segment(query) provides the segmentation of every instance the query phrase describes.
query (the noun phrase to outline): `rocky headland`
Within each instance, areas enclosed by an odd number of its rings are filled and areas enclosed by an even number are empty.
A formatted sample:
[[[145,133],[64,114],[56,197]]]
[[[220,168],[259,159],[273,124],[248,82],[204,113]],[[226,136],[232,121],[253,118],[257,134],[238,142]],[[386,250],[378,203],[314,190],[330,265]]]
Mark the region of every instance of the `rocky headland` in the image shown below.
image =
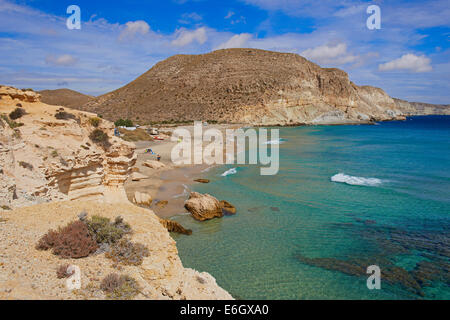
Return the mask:
[[[215,279],[211,275],[183,267],[178,255],[175,243],[168,231],[191,233],[176,223],[156,217],[152,210],[138,207],[129,201],[124,186],[125,181],[130,177],[137,159],[135,145],[114,136],[114,125],[94,114],[42,103],[39,94],[33,91],[0,86],[0,282],[0,299],[107,299],[101,288],[101,279],[113,272],[129,274],[138,282],[140,289],[137,299],[233,299],[228,293],[217,285]],[[125,219],[133,229],[133,241],[137,240],[149,249],[149,253],[138,266],[115,266],[100,252],[82,259],[62,259],[48,251],[36,250],[37,241],[51,229],[57,230],[72,221],[76,221],[81,212],[112,219],[119,216]],[[65,287],[65,279],[58,279],[56,271],[63,262],[81,267],[82,288],[71,291]]]
[[[379,88],[368,86],[359,86],[351,81],[347,73],[337,68],[323,68],[296,54],[274,52],[255,49],[226,49],[198,55],[176,55],[158,63],[148,71],[125,86],[89,101],[80,108],[84,110],[94,112],[114,121],[121,117],[143,122],[177,122],[199,120],[217,121],[227,123],[243,123],[256,126],[370,123],[376,121],[401,120],[410,115],[450,114],[450,107],[418,103],[412,103],[390,97],[386,92]]]

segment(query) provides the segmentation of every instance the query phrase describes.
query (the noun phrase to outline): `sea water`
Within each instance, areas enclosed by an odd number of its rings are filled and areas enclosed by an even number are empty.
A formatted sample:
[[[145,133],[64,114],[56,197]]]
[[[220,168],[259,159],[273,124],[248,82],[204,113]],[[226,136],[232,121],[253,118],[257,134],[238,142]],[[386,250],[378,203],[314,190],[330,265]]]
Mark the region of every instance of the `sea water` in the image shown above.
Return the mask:
[[[214,168],[204,174],[212,183],[192,186],[195,191],[212,194],[220,200],[224,199],[236,206],[238,214],[204,222],[196,222],[188,215],[173,217],[185,227],[194,230],[191,236],[174,235],[184,266],[211,273],[220,285],[238,299],[450,299],[449,280],[450,230],[450,116],[411,117],[401,122],[386,122],[375,125],[280,128],[280,172],[274,176],[261,176],[258,166],[226,166]],[[365,271],[368,265],[379,265],[381,272],[381,290],[368,290]]]

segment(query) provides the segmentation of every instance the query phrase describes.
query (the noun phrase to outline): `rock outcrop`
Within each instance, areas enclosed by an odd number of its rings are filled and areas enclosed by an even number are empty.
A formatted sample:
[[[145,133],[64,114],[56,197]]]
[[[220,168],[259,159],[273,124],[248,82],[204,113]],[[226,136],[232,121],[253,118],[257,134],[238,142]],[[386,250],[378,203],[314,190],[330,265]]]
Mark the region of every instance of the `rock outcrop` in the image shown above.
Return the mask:
[[[136,191],[133,200],[135,204],[150,207],[152,203],[152,198],[149,194]]]
[[[161,62],[132,82],[123,87],[99,97],[85,104],[81,109],[102,114],[112,120],[123,117],[148,121],[172,121],[213,120],[231,123],[245,123],[253,125],[339,124],[404,119],[405,116],[428,113],[450,114],[450,107],[444,107],[411,103],[391,98],[381,89],[368,86],[359,86],[351,82],[347,73],[336,68],[323,68],[296,54],[275,52],[253,49],[227,49],[199,55],[176,55]]]
[[[97,127],[91,124],[91,119],[97,116],[93,114],[52,106],[39,102],[39,94],[32,91],[25,91],[9,87],[1,86],[0,91],[0,114],[2,118],[0,125],[0,161],[1,191],[0,205],[14,208],[22,206],[57,200],[94,200],[108,202],[116,202],[127,201],[123,184],[136,160],[135,145],[113,136],[114,125],[103,119]],[[105,149],[103,145],[95,143],[89,136],[96,129],[103,131],[107,136],[109,147]],[[7,115],[20,104],[27,113],[13,122]]]
[[[166,167],[167,166],[163,163],[159,161],[149,160],[148,160],[143,163],[144,167],[145,166],[152,169],[161,169]]]
[[[173,232],[187,235],[191,235],[192,234],[192,230],[188,229],[186,229],[179,223],[175,221],[164,219],[160,219],[161,224],[170,232]]]
[[[191,192],[189,199],[185,203],[185,207],[191,214],[196,220],[201,221],[209,220],[215,218],[219,218],[223,217],[222,207],[219,201],[214,197],[208,194],[202,194],[195,192]]]
[[[226,215],[235,215],[237,211],[237,210],[233,205],[228,202],[224,200],[220,201],[220,203],[222,210],[223,214]]]

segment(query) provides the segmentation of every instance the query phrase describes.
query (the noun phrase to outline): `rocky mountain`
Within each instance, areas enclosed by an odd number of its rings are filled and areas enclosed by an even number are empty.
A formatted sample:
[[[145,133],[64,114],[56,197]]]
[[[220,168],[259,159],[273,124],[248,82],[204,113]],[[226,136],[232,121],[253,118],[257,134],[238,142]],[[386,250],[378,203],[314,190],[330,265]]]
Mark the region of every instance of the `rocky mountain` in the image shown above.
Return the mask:
[[[176,55],[159,63],[135,80],[123,87],[99,97],[85,104],[81,109],[101,114],[107,119],[114,120],[121,117],[144,121],[169,121],[210,120],[257,125],[332,124],[369,122],[376,120],[402,119],[404,116],[429,112],[450,113],[449,108],[421,108],[417,105],[391,98],[381,89],[368,86],[358,86],[350,81],[347,73],[338,69],[323,68],[296,54],[275,52],[253,49],[226,49],[200,55]]]
[[[78,109],[83,105],[94,99],[94,97],[80,93],[76,91],[68,89],[58,89],[56,90],[47,90],[39,91],[41,98],[40,100],[44,103],[51,105],[55,105]]]

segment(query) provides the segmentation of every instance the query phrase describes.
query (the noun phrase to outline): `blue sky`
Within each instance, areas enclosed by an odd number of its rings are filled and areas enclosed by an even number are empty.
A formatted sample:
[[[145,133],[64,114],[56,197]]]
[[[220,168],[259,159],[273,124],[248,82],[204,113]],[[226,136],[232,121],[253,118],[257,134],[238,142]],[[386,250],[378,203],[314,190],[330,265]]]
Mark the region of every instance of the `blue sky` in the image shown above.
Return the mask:
[[[238,0],[216,1],[200,0],[132,1],[92,1],[82,0],[60,1],[38,0],[26,1],[0,0],[0,83],[24,88],[53,89],[67,87],[87,94],[98,95],[121,87],[151,68],[155,63],[175,54],[199,54],[222,48],[249,47],[300,54],[324,67],[338,67],[348,72],[352,81],[359,85],[372,85],[380,87],[392,96],[413,101],[450,104],[450,0],[419,1],[299,0]],[[74,3],[81,8],[82,30],[68,30],[66,26],[66,8]],[[381,30],[369,30],[366,26],[367,6],[377,4],[381,9]]]

